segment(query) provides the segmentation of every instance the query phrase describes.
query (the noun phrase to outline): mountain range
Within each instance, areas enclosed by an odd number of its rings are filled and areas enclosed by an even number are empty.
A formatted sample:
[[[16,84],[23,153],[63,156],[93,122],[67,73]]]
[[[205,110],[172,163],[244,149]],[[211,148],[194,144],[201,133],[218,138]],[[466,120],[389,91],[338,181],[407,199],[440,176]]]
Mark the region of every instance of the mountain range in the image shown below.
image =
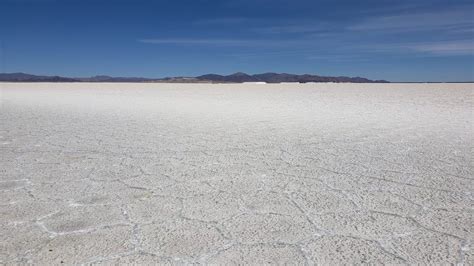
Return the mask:
[[[34,75],[23,73],[0,73],[0,81],[13,82],[73,82],[78,81],[75,79],[57,76],[42,76]]]
[[[320,82],[353,83],[388,83],[388,81],[382,80],[374,80],[358,77],[350,77],[340,76],[336,77],[305,74],[301,75],[282,73],[266,73],[250,75],[242,72],[238,72],[230,75],[208,74],[195,77],[177,77],[155,78],[129,77],[96,76],[90,77],[75,78],[56,76],[45,76],[20,73],[0,73],[0,81],[9,82],[132,82],[183,83],[233,83],[256,82],[275,83],[292,82],[297,83]]]

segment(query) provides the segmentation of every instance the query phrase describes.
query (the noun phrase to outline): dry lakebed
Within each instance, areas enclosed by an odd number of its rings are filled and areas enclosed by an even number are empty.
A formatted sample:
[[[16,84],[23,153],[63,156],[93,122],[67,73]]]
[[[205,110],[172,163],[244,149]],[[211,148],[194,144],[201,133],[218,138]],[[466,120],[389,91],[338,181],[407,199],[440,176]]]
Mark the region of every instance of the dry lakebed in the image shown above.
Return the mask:
[[[60,264],[293,264],[297,265],[372,264],[474,264],[474,246],[473,84],[201,84],[93,83],[0,83],[0,264],[30,263],[43,265]]]

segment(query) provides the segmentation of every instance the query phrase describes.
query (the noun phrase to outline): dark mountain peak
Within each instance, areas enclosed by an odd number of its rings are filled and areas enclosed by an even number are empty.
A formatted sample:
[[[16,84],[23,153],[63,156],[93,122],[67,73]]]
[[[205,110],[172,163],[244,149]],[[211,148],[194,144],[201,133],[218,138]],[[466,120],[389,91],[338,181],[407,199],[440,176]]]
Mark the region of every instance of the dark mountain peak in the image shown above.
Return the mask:
[[[242,72],[238,72],[233,74],[225,76],[221,75],[213,74],[209,74],[196,77],[199,80],[203,81],[218,82],[239,83],[253,81],[258,81],[258,80],[254,78],[254,77]]]
[[[254,76],[257,75],[278,75],[278,73],[272,72],[267,72],[259,74],[254,74]]]
[[[21,79],[34,77],[34,75],[32,75],[20,72],[16,72],[14,73],[0,73],[0,77],[4,78]]]
[[[224,76],[223,75],[213,74],[206,74],[204,75],[199,76],[196,78],[200,79],[213,78],[224,78]]]
[[[251,76],[246,73],[242,72],[237,72],[235,73],[234,73],[230,75],[227,76],[230,77],[234,77],[247,76]]]
[[[287,82],[301,83],[314,82],[330,82],[365,83],[388,83],[384,80],[375,80],[375,81],[360,77],[346,77],[342,76],[336,77],[312,75],[313,74],[305,74],[301,75],[285,73],[276,73],[270,72],[259,74],[250,75],[246,73],[240,72],[228,75],[208,74],[196,77],[171,77],[158,79],[154,79],[138,77],[112,77],[104,75],[99,75],[86,78],[71,78],[56,76],[40,76],[18,72],[16,73],[0,73],[0,81],[15,82],[188,82],[186,83],[195,82],[233,83],[254,82],[276,83]]]
[[[79,80],[64,77],[56,76],[41,76],[28,74],[20,72],[15,72],[17,73],[0,73],[0,81],[15,82],[75,82]]]
[[[113,77],[106,75],[105,75],[97,75],[90,78],[95,79],[109,79]]]
[[[308,74],[299,75],[295,74],[283,73],[278,73],[270,72],[259,74],[249,75],[242,72],[238,72],[227,76],[218,75],[214,74],[204,75],[196,78],[200,80],[205,80],[213,82],[230,82],[234,83],[251,82],[264,82],[271,83],[292,82],[296,83],[319,82],[337,82],[360,83],[387,82],[385,81],[373,81],[365,78],[355,77],[354,78],[348,77],[330,77]]]

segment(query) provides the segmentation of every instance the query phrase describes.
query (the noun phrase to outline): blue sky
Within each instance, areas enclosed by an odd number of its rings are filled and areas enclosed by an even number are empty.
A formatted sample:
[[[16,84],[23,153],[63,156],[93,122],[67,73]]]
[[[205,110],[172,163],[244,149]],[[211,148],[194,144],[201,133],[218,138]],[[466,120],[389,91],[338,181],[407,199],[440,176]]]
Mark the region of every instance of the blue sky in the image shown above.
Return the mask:
[[[239,71],[250,73],[278,72],[357,76],[394,81],[474,81],[474,3],[463,0],[311,0],[290,1],[276,0],[173,0],[154,1],[143,0],[0,0],[0,72],[21,72],[70,76],[85,76],[98,75],[159,77],[183,75],[188,76],[210,73],[228,74]]]

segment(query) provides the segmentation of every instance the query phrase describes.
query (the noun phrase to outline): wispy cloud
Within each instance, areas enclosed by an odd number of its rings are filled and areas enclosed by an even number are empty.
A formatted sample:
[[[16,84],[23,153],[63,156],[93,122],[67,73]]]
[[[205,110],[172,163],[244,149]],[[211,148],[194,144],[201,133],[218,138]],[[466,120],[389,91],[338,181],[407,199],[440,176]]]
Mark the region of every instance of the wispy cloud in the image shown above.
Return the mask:
[[[253,31],[264,34],[303,34],[329,31],[331,29],[335,27],[329,23],[317,22],[309,22],[289,21],[282,25],[277,25],[262,27],[258,27],[253,29]]]
[[[428,53],[436,55],[474,55],[474,40],[462,40],[460,41],[454,41],[431,43],[425,43],[410,45],[407,46],[407,48],[419,52]]]
[[[156,38],[152,39],[141,39],[137,41],[148,44],[153,44],[164,45],[168,44],[175,45],[195,45],[218,46],[229,46],[252,47],[282,47],[296,45],[306,45],[312,42],[309,40],[291,40],[283,39],[285,40],[265,39],[223,39],[201,38]]]
[[[297,34],[303,34],[329,31],[334,28],[334,25],[328,22],[324,22],[311,20],[289,19],[281,19],[277,22],[270,22],[263,19],[239,17],[221,17],[223,18],[204,19],[193,21],[193,25],[209,28],[218,27],[227,27],[231,28],[235,27],[239,28],[241,32],[257,33],[263,35]]]
[[[161,45],[180,45],[184,46],[191,45],[233,47],[264,48],[273,48],[279,50],[267,51],[262,51],[254,53],[241,53],[229,54],[229,56],[247,57],[292,56],[302,56],[306,55],[306,59],[314,59],[331,58],[339,60],[353,59],[362,55],[367,56],[371,54],[399,54],[412,55],[417,54],[423,56],[445,56],[474,55],[474,40],[454,40],[446,41],[391,43],[375,43],[354,45],[349,47],[345,46],[324,44],[321,46],[317,46],[317,40],[313,39],[280,40],[256,39],[199,39],[187,38],[177,39],[162,38],[158,39],[143,39],[138,41],[142,43]]]
[[[408,55],[431,56],[457,56],[461,55],[466,56],[470,56],[474,55],[474,40],[452,40],[450,41],[417,42],[393,43],[383,43],[363,45],[353,48],[363,51],[386,54],[403,54]]]
[[[312,60],[328,62],[342,62],[340,63],[347,62],[369,62],[370,60],[369,56],[365,55],[355,54],[320,54],[318,55],[309,55],[306,59]]]
[[[348,29],[355,31],[398,31],[443,30],[459,30],[472,28],[474,27],[473,10],[474,6],[464,6],[445,10],[439,10],[427,12],[412,12],[395,15],[371,18],[360,23],[349,26]]]
[[[194,21],[193,22],[194,25],[207,26],[211,26],[215,25],[219,26],[226,25],[232,25],[248,23],[257,21],[253,19],[242,17],[219,17],[221,18],[202,19]]]
[[[220,45],[231,46],[246,46],[250,45],[261,44],[261,41],[250,40],[228,39],[202,39],[180,38],[175,39],[163,38],[158,38],[156,39],[143,39],[139,40],[139,42],[151,44],[166,44],[189,45],[217,45],[222,46]]]

